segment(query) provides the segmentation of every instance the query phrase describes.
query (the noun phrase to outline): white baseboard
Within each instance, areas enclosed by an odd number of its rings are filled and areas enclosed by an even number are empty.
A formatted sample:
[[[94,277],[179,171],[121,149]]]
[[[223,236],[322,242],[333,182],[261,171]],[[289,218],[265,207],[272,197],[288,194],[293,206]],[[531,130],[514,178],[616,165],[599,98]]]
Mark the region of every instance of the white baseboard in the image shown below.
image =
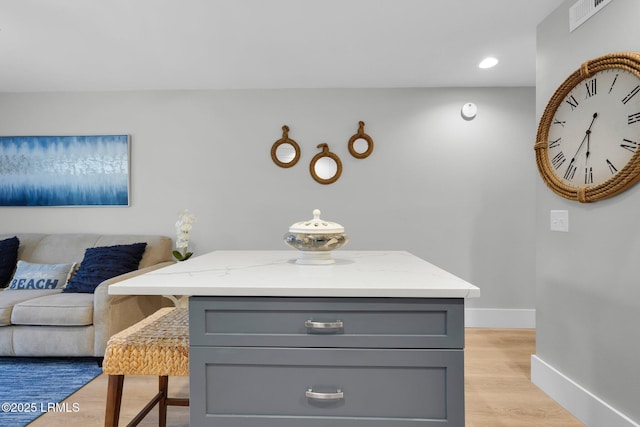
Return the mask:
[[[587,426],[628,427],[639,427],[640,425],[629,418],[551,366],[535,355],[531,355],[531,378],[532,382]]]
[[[535,309],[496,309],[474,308],[465,308],[465,327],[490,328],[535,328]]]

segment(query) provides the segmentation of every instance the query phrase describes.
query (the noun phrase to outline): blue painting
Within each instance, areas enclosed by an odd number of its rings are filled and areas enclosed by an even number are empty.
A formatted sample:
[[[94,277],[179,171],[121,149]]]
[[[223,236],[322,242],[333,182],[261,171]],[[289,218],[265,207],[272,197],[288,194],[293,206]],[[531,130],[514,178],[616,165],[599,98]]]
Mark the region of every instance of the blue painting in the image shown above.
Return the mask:
[[[0,206],[129,206],[129,135],[91,135],[89,136],[28,136],[0,137]]]

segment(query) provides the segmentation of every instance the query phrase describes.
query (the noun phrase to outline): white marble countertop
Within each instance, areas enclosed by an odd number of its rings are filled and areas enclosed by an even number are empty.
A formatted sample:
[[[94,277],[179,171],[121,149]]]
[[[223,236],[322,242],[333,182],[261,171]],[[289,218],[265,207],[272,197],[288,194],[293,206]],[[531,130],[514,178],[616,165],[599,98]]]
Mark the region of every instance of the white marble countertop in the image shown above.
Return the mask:
[[[109,288],[109,294],[116,295],[260,296],[299,297],[389,297],[412,298],[471,298],[480,296],[479,288],[405,251],[347,251],[339,250],[332,253],[336,264],[324,265],[300,265],[295,263],[298,253],[292,250],[266,251],[216,251],[113,284]]]

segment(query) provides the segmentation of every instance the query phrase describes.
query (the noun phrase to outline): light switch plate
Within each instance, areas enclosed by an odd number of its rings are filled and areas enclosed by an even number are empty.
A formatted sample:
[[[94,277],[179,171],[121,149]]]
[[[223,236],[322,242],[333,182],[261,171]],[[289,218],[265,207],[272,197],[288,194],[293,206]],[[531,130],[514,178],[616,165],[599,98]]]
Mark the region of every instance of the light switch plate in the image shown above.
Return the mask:
[[[550,210],[550,231],[566,232],[570,231],[569,230],[569,215],[567,210]]]

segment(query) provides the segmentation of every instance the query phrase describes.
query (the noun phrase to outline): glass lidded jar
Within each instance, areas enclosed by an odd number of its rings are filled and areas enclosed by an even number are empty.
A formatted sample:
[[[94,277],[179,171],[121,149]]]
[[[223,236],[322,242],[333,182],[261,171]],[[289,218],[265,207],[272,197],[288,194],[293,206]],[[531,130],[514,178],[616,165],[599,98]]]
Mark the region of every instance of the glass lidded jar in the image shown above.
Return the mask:
[[[289,229],[289,232],[284,235],[284,242],[299,251],[299,255],[296,261],[297,264],[330,264],[335,263],[331,253],[334,250],[340,248],[346,244],[349,239],[342,225],[321,219],[321,211],[316,208],[313,212],[313,219],[294,223]]]

